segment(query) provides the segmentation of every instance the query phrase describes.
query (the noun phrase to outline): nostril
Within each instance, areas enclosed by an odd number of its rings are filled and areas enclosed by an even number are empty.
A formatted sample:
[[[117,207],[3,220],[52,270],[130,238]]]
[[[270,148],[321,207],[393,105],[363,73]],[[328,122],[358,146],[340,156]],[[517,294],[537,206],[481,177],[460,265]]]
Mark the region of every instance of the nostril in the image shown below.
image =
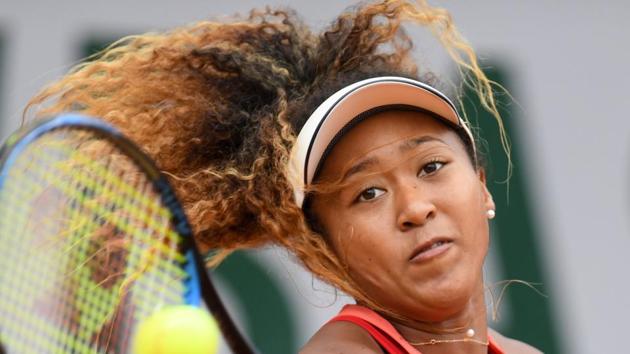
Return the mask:
[[[401,230],[409,230],[423,225],[435,217],[435,210],[429,210],[422,213],[415,213],[412,215],[410,214],[406,215],[399,220],[399,226]]]

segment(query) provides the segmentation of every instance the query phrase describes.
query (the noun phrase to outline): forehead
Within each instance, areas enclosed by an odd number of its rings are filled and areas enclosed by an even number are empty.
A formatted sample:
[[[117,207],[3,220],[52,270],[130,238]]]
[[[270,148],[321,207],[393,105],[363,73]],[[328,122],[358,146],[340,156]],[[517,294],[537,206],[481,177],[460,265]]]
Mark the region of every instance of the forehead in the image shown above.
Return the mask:
[[[385,111],[372,116],[351,129],[338,141],[324,162],[321,174],[330,176],[339,173],[349,163],[379,153],[387,153],[401,146],[409,145],[412,140],[408,141],[410,139],[425,136],[439,139],[452,148],[462,150],[465,154],[465,147],[456,133],[434,117],[426,113],[415,111]]]

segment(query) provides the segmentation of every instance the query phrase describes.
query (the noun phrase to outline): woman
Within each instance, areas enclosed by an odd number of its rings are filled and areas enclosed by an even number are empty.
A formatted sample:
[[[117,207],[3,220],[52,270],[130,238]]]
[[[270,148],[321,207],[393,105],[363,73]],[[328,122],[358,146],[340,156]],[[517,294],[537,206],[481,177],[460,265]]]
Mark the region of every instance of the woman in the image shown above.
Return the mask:
[[[443,94],[432,87],[438,82],[426,68],[418,68],[411,57],[412,42],[401,26],[405,21],[430,28],[464,74],[464,79],[476,90],[483,105],[501,122],[493,100],[491,84],[478,67],[474,52],[459,35],[447,12],[421,2],[386,1],[358,7],[342,14],[321,34],[312,33],[291,11],[253,11],[248,18],[227,23],[205,22],[163,33],[124,38],[33,98],[29,106],[39,117],[69,110],[99,116],[117,125],[148,152],[172,180],[195,229],[197,242],[205,250],[216,250],[210,265],[216,265],[234,250],[273,244],[288,248],[316,276],[354,297],[358,305],[348,307],[318,332],[304,347],[302,353],[503,353],[530,353],[536,350],[487,329],[481,268],[488,246],[488,219],[495,214],[470,128]]]
[[[398,77],[375,77],[346,87],[326,100],[309,119],[302,129],[295,145],[291,160],[297,168],[296,201],[305,209],[313,227],[326,237],[353,279],[383,313],[377,314],[366,302],[346,307],[314,336],[302,352],[381,353],[383,348],[390,353],[426,353],[533,353],[539,352],[524,344],[505,338],[487,329],[482,267],[488,246],[488,220],[495,217],[495,205],[486,187],[484,171],[478,164],[474,140],[470,130],[457,114],[451,102],[438,91],[417,81]],[[301,192],[302,183],[316,190],[305,198]]]

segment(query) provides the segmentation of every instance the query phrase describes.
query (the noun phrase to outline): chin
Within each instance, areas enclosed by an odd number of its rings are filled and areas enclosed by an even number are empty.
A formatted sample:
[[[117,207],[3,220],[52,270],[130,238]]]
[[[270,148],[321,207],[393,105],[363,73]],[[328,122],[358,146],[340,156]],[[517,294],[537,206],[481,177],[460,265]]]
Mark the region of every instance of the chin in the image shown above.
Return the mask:
[[[414,303],[421,303],[424,310],[431,309],[423,314],[427,321],[442,321],[449,318],[462,311],[465,307],[469,305],[479,288],[479,284],[477,278],[469,273],[467,277],[449,277],[445,279],[424,284],[416,290],[418,300]],[[421,309],[416,308],[411,312],[415,312]]]

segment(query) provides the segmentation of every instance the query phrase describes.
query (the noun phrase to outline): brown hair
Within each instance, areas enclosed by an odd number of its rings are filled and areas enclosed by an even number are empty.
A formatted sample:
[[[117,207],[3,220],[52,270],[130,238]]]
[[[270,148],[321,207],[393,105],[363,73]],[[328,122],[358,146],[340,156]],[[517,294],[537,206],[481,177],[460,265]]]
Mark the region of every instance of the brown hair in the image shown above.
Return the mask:
[[[447,11],[419,2],[398,0],[364,4],[342,13],[329,27],[318,34],[307,28],[291,10],[253,10],[247,18],[236,18],[229,22],[202,22],[165,33],[134,36],[123,38],[45,89],[30,101],[24,116],[32,109],[38,117],[69,111],[77,111],[102,118],[116,125],[147,152],[170,178],[194,228],[196,240],[203,251],[217,251],[210,263],[215,266],[232,251],[269,244],[281,245],[294,253],[313,274],[368,305],[379,308],[352,280],[324,237],[310,228],[301,209],[295,203],[286,170],[289,153],[297,133],[315,107],[333,92],[351,82],[378,75],[391,74],[416,78],[433,83],[432,74],[418,68],[411,57],[412,41],[401,26],[405,21],[428,27],[443,45],[460,69],[465,82],[475,89],[483,105],[501,122],[492,93],[492,84],[480,69],[474,52],[458,32]],[[508,155],[510,146],[503,140]]]

